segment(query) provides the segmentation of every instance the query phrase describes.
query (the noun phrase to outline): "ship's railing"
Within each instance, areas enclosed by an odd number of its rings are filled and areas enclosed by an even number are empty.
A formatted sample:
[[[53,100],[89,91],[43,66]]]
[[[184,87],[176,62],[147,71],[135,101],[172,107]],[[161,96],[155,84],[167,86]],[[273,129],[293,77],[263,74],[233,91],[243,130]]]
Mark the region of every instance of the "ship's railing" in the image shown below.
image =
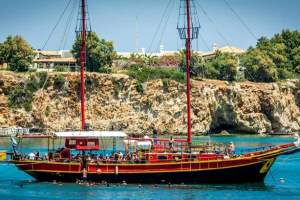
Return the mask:
[[[240,149],[239,149],[234,152],[237,154],[245,154],[254,152],[258,152],[270,150],[276,147],[275,145],[270,145],[266,146],[252,148]]]
[[[230,149],[230,143],[226,144],[225,143],[197,142],[193,142],[191,146],[187,143],[186,139],[176,139],[172,140],[168,139],[148,138],[133,138],[133,140],[142,141],[151,141],[152,145],[148,150],[152,152],[161,153],[187,152],[209,153],[219,153],[230,154],[232,153],[232,149]]]

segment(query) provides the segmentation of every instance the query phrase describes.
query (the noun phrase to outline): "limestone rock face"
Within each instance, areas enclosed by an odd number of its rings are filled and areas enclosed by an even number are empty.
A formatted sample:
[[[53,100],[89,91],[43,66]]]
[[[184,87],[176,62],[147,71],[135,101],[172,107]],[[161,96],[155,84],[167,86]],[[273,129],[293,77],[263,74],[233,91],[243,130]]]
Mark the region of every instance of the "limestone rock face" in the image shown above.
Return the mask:
[[[192,130],[196,133],[219,132],[223,130],[234,130],[240,133],[268,133],[272,132],[287,133],[300,130],[300,95],[295,86],[295,82],[291,81],[284,83],[262,84],[246,82],[240,83],[229,83],[221,81],[207,80],[203,81],[192,81],[191,99],[192,109]],[[137,82],[126,75],[118,74],[109,75],[105,74],[89,73],[86,77],[86,120],[94,130],[121,130],[131,134],[145,134],[151,132],[151,127],[156,126],[161,132],[178,133],[186,132],[186,104],[185,85],[174,81],[170,81],[168,87],[164,87],[161,80],[150,81],[143,84],[144,92],[140,94],[136,89]],[[14,126],[43,128],[57,131],[61,130],[80,129],[80,114],[79,73],[62,73],[66,79],[65,87],[59,91],[53,87],[53,78],[57,74],[49,73],[49,87],[35,91],[32,106],[32,110],[28,112],[23,109],[13,109],[8,106],[8,95],[16,86],[25,82],[28,76],[1,71],[0,76],[0,127]]]

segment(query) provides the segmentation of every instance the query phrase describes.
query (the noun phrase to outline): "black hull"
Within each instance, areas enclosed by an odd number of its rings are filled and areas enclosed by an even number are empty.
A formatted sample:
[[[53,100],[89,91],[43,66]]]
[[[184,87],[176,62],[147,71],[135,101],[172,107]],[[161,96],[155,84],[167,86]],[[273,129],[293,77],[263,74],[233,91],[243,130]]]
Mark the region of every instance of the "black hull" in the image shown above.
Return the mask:
[[[271,166],[269,166],[266,170],[262,171],[262,167],[263,168],[267,161],[244,166],[237,167],[209,170],[181,172],[148,173],[133,173],[111,174],[88,174],[88,181],[96,182],[121,183],[125,181],[126,183],[147,184],[162,184],[164,183],[179,184],[183,183],[188,184],[213,183],[239,183],[262,182]],[[82,173],[60,173],[38,172],[31,171],[27,173],[35,178],[40,181],[45,181],[50,182],[54,181],[63,182],[74,182],[82,179]],[[270,165],[274,164],[272,162]]]

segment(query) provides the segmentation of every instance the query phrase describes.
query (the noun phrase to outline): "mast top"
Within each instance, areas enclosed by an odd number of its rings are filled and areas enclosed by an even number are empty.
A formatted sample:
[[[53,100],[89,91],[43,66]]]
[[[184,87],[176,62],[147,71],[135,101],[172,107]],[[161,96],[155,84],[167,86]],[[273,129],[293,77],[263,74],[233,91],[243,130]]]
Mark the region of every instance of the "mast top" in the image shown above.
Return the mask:
[[[199,31],[201,27],[197,12],[196,6],[194,0],[180,0],[180,4],[178,21],[177,28],[179,35],[180,39],[184,40],[189,39],[191,40],[198,39],[199,35]],[[188,34],[188,30],[190,30],[190,35]]]
[[[88,7],[87,0],[81,0],[79,4],[78,14],[77,17],[77,21],[75,30],[76,34],[77,37],[81,35],[84,30],[83,31],[83,27],[85,27],[85,32],[88,33],[92,32],[92,29],[90,16]],[[85,21],[84,23],[82,22]]]

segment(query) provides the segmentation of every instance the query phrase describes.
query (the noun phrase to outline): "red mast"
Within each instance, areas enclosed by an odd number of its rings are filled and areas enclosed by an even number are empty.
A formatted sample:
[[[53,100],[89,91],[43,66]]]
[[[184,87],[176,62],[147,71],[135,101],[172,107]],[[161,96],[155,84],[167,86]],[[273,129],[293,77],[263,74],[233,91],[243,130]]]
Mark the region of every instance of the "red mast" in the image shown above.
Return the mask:
[[[85,77],[84,73],[86,61],[86,3],[85,1],[87,0],[82,0],[81,3],[82,4],[81,9],[82,19],[81,26],[81,36],[82,44],[80,54],[81,72],[81,129],[84,130],[85,128]]]
[[[186,0],[186,4],[187,22],[187,29],[186,48],[186,85],[187,107],[187,125],[188,130],[187,141],[189,144],[192,142],[191,123],[191,111],[190,92],[191,88],[190,81],[190,69],[191,51],[191,35],[190,28],[191,30],[190,17],[190,0]]]
[[[181,39],[185,40],[186,54],[186,85],[187,107],[187,141],[191,146],[192,140],[191,116],[191,102],[190,97],[191,85],[190,81],[191,55],[191,41],[198,38],[199,31],[200,27],[200,25],[199,21],[197,17],[197,13],[194,2],[193,0],[180,0],[181,4],[180,3],[179,15],[184,17],[178,19],[183,20],[178,22],[177,28]],[[193,11],[191,10],[194,9]]]

